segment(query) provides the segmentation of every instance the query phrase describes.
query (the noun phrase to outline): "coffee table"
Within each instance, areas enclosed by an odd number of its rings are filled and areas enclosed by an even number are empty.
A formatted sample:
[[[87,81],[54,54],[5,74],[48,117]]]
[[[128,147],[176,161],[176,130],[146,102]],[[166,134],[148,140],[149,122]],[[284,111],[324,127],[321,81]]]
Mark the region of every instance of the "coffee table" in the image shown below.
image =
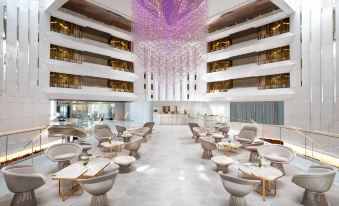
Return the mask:
[[[223,147],[224,149],[224,154],[227,155],[231,154],[236,152],[236,149],[238,149],[243,145],[238,142],[233,141],[229,142],[221,142],[217,143],[218,147],[219,149],[219,147]]]
[[[72,164],[53,174],[52,176],[52,180],[58,180],[59,182],[59,196],[61,196],[62,200],[63,201],[64,201],[68,198],[73,195],[80,189],[80,193],[76,195],[81,195],[83,192],[82,187],[75,180],[94,177],[100,174],[111,162],[110,160],[106,159],[94,159],[96,160],[89,161],[86,166],[83,166],[83,162],[81,161]],[[66,192],[65,185],[66,182],[71,182],[71,190],[67,191]]]
[[[113,156],[113,152],[115,153],[114,156],[116,156],[117,150],[116,150],[118,147],[120,152],[122,149],[122,147],[125,143],[121,141],[111,141],[111,142],[110,144],[107,140],[107,142],[103,142],[101,145],[104,149],[104,153],[106,150],[106,149],[110,151],[110,156],[111,160]]]
[[[247,163],[240,165],[238,169],[242,172],[246,174],[250,175],[256,179],[257,179],[261,180],[261,184],[257,187],[256,192],[262,194],[263,198],[264,202],[265,200],[265,196],[270,195],[276,195],[276,181],[279,177],[283,176],[283,173],[279,170],[278,169],[271,166],[265,164],[261,167],[258,167],[258,163]]]
[[[131,133],[125,132],[127,133],[123,133],[120,137],[124,139],[122,140],[126,143],[131,141],[130,140],[133,135]]]
[[[225,138],[223,137],[225,136],[219,133],[213,133],[212,136],[215,140],[215,143],[217,143],[221,142],[221,139]]]

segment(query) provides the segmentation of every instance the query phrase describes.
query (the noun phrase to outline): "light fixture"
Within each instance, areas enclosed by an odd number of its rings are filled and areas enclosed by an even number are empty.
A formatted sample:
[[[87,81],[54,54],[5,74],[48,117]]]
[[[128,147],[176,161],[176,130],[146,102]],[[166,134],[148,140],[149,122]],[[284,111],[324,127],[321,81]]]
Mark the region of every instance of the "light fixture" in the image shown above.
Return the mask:
[[[132,28],[134,36],[133,49],[136,56],[136,66],[141,67],[147,72],[153,74],[154,78],[158,79],[160,84],[181,80],[189,73],[195,71],[199,64],[203,62],[203,58],[206,53],[206,46],[207,28],[206,24],[207,18],[207,0],[133,0],[132,9],[132,20],[133,24]]]

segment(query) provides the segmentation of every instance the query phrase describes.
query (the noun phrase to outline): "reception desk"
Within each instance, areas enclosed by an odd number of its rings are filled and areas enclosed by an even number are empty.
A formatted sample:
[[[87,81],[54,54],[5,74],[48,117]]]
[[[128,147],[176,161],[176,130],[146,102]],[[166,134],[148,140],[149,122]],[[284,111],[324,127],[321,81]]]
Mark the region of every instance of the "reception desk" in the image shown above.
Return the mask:
[[[153,122],[154,120],[155,124],[166,125],[183,125],[187,124],[188,120],[188,114],[184,114],[182,113],[178,114],[164,113],[153,113]]]

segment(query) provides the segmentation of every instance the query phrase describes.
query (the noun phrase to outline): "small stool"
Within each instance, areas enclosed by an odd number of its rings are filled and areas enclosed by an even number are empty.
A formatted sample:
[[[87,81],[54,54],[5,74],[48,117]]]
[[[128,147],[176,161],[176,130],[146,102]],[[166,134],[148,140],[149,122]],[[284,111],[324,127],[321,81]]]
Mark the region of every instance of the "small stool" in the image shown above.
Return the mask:
[[[230,158],[226,156],[215,156],[211,158],[211,161],[215,163],[217,166],[217,171],[222,171],[224,173],[228,173],[228,166],[232,164],[234,162],[233,159]]]
[[[130,171],[130,167],[136,160],[136,158],[131,156],[117,156],[119,157],[115,157],[113,161],[115,164],[119,165],[119,172],[122,173],[126,173]]]
[[[125,132],[123,134],[122,133],[120,137],[124,139],[122,140],[126,143],[131,141],[130,140],[133,135],[131,133]]]
[[[211,136],[215,139],[215,143],[217,143],[221,142],[221,141],[224,137],[224,135],[220,134],[214,134]]]

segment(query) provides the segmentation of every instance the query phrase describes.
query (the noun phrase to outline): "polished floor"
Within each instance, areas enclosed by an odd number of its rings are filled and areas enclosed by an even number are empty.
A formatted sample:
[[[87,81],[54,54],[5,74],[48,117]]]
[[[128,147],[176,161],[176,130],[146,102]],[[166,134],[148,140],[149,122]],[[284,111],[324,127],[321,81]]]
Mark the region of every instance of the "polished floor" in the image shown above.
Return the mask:
[[[108,194],[109,201],[112,206],[214,206],[228,206],[229,196],[224,189],[218,175],[215,171],[215,166],[211,161],[201,159],[202,151],[200,144],[194,143],[189,130],[188,126],[156,126],[154,133],[149,139],[147,143],[142,144],[140,151],[141,157],[134,165],[131,172],[126,174],[118,174],[116,181],[113,188]],[[51,174],[57,171],[55,163],[49,161],[43,155],[35,159],[35,165],[46,177],[47,182],[46,185],[36,190],[38,205],[45,206],[57,206],[61,205],[78,206],[89,205],[90,199],[90,195],[86,193],[80,196],[74,196],[62,202],[58,194],[58,181],[51,181]],[[303,189],[295,185],[290,180],[292,175],[302,171],[294,166],[295,162],[286,167],[287,175],[278,180],[277,195],[272,197],[268,197],[265,202],[260,195],[254,192],[247,196],[248,205],[257,206],[289,206],[300,205]],[[237,164],[247,162],[249,154],[244,151],[231,157],[236,160],[236,163],[230,167],[230,172],[237,176]],[[328,199],[332,205],[339,205],[339,187],[335,185],[327,194]],[[6,193],[0,200],[0,206],[9,205],[12,195],[11,193]],[[89,141],[93,144],[94,152],[93,150],[94,157],[103,155],[96,147],[97,142],[93,136]],[[222,154],[222,151],[218,151],[213,154]],[[127,154],[127,151],[123,151],[120,155]],[[110,170],[116,168],[111,166]]]

